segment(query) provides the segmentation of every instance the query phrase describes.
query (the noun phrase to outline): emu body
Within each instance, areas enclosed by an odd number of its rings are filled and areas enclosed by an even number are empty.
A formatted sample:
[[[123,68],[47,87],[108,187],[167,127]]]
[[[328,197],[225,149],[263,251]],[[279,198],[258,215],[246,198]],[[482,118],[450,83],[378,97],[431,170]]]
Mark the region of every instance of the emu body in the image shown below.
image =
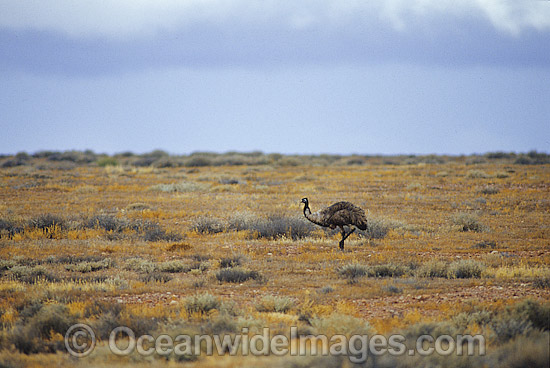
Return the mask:
[[[307,198],[303,198],[301,201],[304,205],[304,216],[310,221],[320,226],[331,228],[331,229],[340,228],[342,238],[339,243],[340,250],[344,250],[344,241],[358,228],[361,230],[367,230],[367,219],[364,210],[357,206],[349,202],[344,201],[335,203],[332,205],[319,211],[312,213],[309,207],[309,202]],[[347,234],[344,227],[345,226],[352,228]]]

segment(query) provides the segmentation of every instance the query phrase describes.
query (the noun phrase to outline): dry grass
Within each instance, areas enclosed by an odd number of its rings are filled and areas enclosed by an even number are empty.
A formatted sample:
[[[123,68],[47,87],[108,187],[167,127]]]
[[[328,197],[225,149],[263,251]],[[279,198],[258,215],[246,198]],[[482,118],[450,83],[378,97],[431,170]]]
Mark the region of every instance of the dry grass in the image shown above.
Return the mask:
[[[139,156],[124,154],[111,158],[82,152],[46,153],[1,159],[0,178],[0,360],[10,366],[42,365],[75,366],[64,350],[62,335],[69,322],[89,322],[102,339],[95,353],[82,362],[89,366],[172,365],[177,358],[138,357],[126,360],[111,355],[105,345],[112,327],[128,325],[137,333],[227,332],[232,334],[246,326],[254,334],[265,326],[286,334],[290,326],[298,326],[298,333],[385,333],[404,331],[411,336],[426,329],[435,333],[466,330],[482,332],[491,339],[488,357],[467,363],[456,358],[421,360],[405,357],[389,362],[388,366],[442,365],[447,366],[519,366],[547,359],[542,346],[549,333],[540,318],[550,300],[550,232],[549,169],[546,156],[536,153],[521,155],[497,153],[480,157],[436,157],[292,156],[232,153],[227,155],[201,154],[175,157],[159,152]],[[345,253],[338,250],[339,234],[312,225],[303,218],[300,199],[307,195],[318,208],[346,199],[366,209],[370,224],[366,232],[357,231],[347,239]],[[273,366],[284,362],[275,357],[251,361],[238,357],[186,358],[189,366]],[[343,363],[339,361],[288,357],[287,363],[299,366]],[[529,353],[521,353],[519,346],[530,346]]]

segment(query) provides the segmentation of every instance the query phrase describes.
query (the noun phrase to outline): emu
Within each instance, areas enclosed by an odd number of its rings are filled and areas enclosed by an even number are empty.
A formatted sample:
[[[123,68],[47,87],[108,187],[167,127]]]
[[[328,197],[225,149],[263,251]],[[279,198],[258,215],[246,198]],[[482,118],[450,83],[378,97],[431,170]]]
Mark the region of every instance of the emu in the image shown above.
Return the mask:
[[[323,227],[328,227],[332,229],[340,228],[342,237],[339,243],[340,250],[344,251],[344,241],[358,228],[361,230],[367,230],[367,219],[364,210],[357,206],[349,202],[341,201],[319,211],[312,213],[309,207],[309,203],[308,198],[303,198],[300,202],[305,204],[303,212],[305,217],[313,223]],[[347,234],[343,226],[349,226],[351,229]]]

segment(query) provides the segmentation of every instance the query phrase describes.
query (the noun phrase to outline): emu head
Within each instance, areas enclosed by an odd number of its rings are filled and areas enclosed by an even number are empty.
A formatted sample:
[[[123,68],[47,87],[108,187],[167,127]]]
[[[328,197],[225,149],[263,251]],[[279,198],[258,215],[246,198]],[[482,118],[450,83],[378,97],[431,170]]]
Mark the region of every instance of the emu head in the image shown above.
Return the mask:
[[[301,199],[301,203],[304,203],[305,204],[304,209],[304,210],[309,208],[308,199],[304,197],[304,198]]]

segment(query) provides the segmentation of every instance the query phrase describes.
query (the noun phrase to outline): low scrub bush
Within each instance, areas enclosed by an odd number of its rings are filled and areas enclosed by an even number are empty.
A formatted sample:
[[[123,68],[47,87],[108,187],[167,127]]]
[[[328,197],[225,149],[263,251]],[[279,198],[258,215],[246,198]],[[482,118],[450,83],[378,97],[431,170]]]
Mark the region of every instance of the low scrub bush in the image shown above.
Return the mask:
[[[116,217],[112,215],[100,214],[87,219],[84,223],[84,228],[95,228],[102,229],[106,231],[115,232],[121,232],[126,229],[130,229],[130,225],[127,220]]]
[[[314,226],[310,223],[300,218],[290,217],[279,215],[271,215],[266,219],[258,219],[251,224],[247,230],[251,231],[259,237],[261,238],[276,239],[285,236],[294,240],[301,239],[310,235],[314,230]]]
[[[330,286],[327,286],[323,287],[318,291],[322,294],[328,294],[334,292],[334,288]]]
[[[488,248],[492,249],[496,248],[496,242],[494,241],[483,241],[481,242],[476,244],[471,247],[474,248],[485,249]]]
[[[82,262],[75,264],[67,264],[65,267],[66,270],[84,273],[97,271],[98,270],[110,268],[114,264],[110,258],[106,258],[100,261],[90,262]]]
[[[337,269],[338,274],[343,278],[347,279],[349,283],[353,283],[357,282],[357,279],[366,275],[368,268],[360,264],[354,263],[352,264],[345,265]]]
[[[159,241],[179,241],[183,239],[183,238],[180,234],[172,232],[168,232],[161,228],[159,224],[153,223],[148,221],[138,225],[134,225],[140,235],[144,241],[152,242]]]
[[[389,263],[387,264],[375,265],[367,267],[367,276],[372,277],[399,277],[410,271],[409,268],[403,265]]]
[[[277,296],[269,295],[262,298],[256,305],[256,310],[260,312],[269,312],[286,313],[294,307],[295,303],[291,298],[287,297],[283,297]]]
[[[26,283],[33,284],[40,280],[48,281],[53,282],[58,282],[59,278],[56,276],[44,266],[27,266],[17,265],[10,268],[9,271],[14,279]]]
[[[164,283],[168,282],[173,279],[173,276],[168,273],[164,272],[156,272],[152,273],[149,273],[141,275],[139,279],[143,282],[147,283],[154,282],[160,283]]]
[[[471,178],[490,178],[491,176],[485,172],[481,170],[477,170],[473,169],[475,170],[469,170],[467,174],[468,177]]]
[[[208,314],[211,310],[218,309],[221,304],[219,299],[212,295],[208,293],[199,294],[185,298],[184,305],[187,313],[191,314],[198,313],[202,315]]]
[[[66,220],[60,216],[51,214],[43,214],[31,219],[29,222],[30,227],[39,229],[46,230],[55,226],[61,229],[65,229],[67,228],[66,224]]]
[[[546,289],[550,288],[550,274],[547,275],[538,277],[536,277],[533,282],[533,283],[536,288],[545,289]]]
[[[480,232],[485,231],[485,226],[479,221],[479,217],[475,214],[467,213],[462,212],[452,216],[451,220],[454,225],[458,226],[460,231],[466,232],[471,231],[476,232]]]
[[[368,334],[371,330],[370,325],[365,321],[359,318],[344,314],[334,313],[324,317],[315,317],[311,318],[311,324],[318,334],[332,335],[341,334],[349,336],[357,334]]]
[[[216,275],[217,280],[221,282],[240,283],[244,282],[250,279],[257,280],[261,280],[261,275],[256,271],[244,269],[244,268],[237,267],[235,268],[225,268],[218,271]]]
[[[161,272],[176,273],[180,273],[180,272],[184,273],[188,272],[193,268],[188,262],[180,260],[171,260],[173,261],[168,261],[162,262],[156,265],[156,270],[160,271]]]
[[[487,186],[483,188],[480,191],[481,194],[490,195],[497,194],[501,191],[499,189],[494,186]]]
[[[428,277],[435,278],[433,277],[448,278],[480,278],[486,267],[482,262],[471,260],[459,260],[451,263],[443,262],[445,261],[432,260],[418,267],[415,271],[415,275],[418,277]]]
[[[237,256],[229,257],[225,257],[220,260],[220,268],[228,268],[240,266],[242,262],[242,256],[238,255]]]
[[[15,221],[3,219],[0,219],[0,238],[10,238],[14,235],[23,231],[23,226],[18,225]]]
[[[192,226],[192,230],[198,233],[203,234],[213,234],[220,233],[224,231],[226,226],[222,220],[215,218],[207,216],[201,216],[195,220]]]
[[[207,184],[201,183],[187,182],[183,181],[179,183],[165,184],[158,184],[150,187],[149,190],[154,191],[164,192],[171,193],[185,193],[190,192],[205,191],[211,188]]]
[[[71,315],[65,306],[53,304],[42,306],[35,311],[26,319],[24,324],[18,323],[9,336],[9,340],[19,352],[26,354],[46,352],[49,353],[65,349],[63,340],[52,339],[54,332],[63,336],[71,325],[75,323],[75,317]]]
[[[441,261],[435,260],[431,260],[420,266],[416,269],[416,277],[428,277],[435,278],[433,277],[446,278],[448,275],[448,263]]]
[[[460,260],[450,263],[448,270],[448,278],[480,278],[482,274],[485,269],[485,265],[479,261],[471,260]]]
[[[367,222],[367,229],[363,231],[359,230],[356,231],[358,235],[370,239],[382,239],[388,234],[390,230],[404,227],[404,224],[400,222],[388,219],[382,218],[369,218]]]

